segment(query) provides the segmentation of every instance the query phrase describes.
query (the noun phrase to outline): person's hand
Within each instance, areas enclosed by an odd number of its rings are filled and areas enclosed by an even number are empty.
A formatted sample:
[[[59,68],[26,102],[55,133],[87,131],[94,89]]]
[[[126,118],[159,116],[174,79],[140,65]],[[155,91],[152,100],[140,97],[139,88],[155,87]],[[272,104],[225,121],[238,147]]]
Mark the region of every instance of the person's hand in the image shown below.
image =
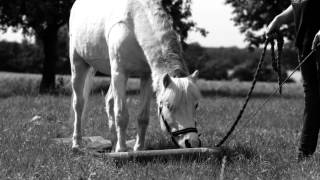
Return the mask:
[[[268,38],[272,38],[272,35],[278,31],[281,25],[281,23],[279,21],[278,17],[274,18],[273,20],[268,26],[265,33],[267,37]]]
[[[320,29],[316,35],[315,35],[312,46],[312,50],[314,50],[318,47],[316,46],[320,46]]]
[[[293,6],[291,4],[288,8],[274,18],[270,24],[268,26],[266,32],[267,38],[272,38],[272,35],[278,31],[279,31],[280,27],[284,24],[288,24],[292,22],[293,22],[294,18],[293,10]]]

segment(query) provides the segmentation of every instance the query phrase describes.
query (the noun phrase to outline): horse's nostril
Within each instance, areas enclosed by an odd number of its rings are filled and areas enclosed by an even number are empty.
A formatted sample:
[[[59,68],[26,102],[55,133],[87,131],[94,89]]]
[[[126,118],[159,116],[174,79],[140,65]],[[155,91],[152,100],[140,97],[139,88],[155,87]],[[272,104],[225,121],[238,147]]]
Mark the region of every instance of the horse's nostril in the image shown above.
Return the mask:
[[[187,148],[191,148],[191,143],[190,145],[189,140],[185,140],[185,144]]]

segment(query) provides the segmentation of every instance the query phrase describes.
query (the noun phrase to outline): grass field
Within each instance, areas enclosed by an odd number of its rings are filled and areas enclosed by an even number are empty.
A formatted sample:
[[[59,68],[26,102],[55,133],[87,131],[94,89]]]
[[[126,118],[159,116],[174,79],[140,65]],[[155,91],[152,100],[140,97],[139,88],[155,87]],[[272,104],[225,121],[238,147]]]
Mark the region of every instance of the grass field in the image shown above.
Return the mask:
[[[285,87],[283,96],[275,95],[250,123],[245,123],[277,85],[275,84],[259,83],[242,121],[239,126],[241,130],[236,132],[230,141],[224,145],[222,154],[216,157],[211,157],[199,160],[174,159],[167,161],[156,160],[140,162],[115,162],[107,158],[98,158],[88,155],[75,155],[70,150],[70,146],[52,144],[51,138],[62,136],[60,126],[69,119],[70,96],[68,77],[59,77],[59,93],[55,95],[37,95],[37,89],[39,82],[39,76],[22,74],[0,73],[0,179],[215,179],[220,177],[222,156],[227,157],[224,173],[224,179],[320,179],[320,159],[319,150],[310,161],[296,163],[296,149],[299,136],[303,106],[303,97],[301,85],[290,84]],[[230,82],[211,82],[199,81],[200,85],[204,95],[197,116],[198,124],[204,146],[211,147],[222,137],[234,119],[238,112],[250,83]],[[99,135],[107,138],[107,119],[104,108],[103,94],[108,86],[108,78],[97,78],[94,87],[94,92],[90,99],[84,131],[84,135]],[[161,132],[155,108],[152,108],[150,124],[147,136],[147,147],[161,148],[172,145],[166,134]],[[130,80],[128,91],[131,91],[128,101],[131,119],[128,130],[128,138],[132,139],[135,134],[135,126],[136,108],[138,104],[137,88],[139,84],[137,80]],[[36,115],[43,117],[44,122],[38,124],[29,120]],[[71,129],[63,134],[71,135]],[[154,100],[151,107],[155,107]]]

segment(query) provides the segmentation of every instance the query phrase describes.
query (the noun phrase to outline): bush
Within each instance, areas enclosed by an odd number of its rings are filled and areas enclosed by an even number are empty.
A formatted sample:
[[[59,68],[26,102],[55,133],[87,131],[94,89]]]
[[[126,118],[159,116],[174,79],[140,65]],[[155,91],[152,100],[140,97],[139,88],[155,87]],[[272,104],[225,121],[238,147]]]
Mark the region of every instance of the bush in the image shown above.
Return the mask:
[[[3,41],[1,42],[0,43],[0,62],[1,60],[0,69],[1,71],[22,72],[38,73],[41,72],[42,66],[42,62],[43,58],[42,53],[40,49],[37,45],[28,43],[29,42],[24,41],[20,44],[15,42],[9,42]]]
[[[184,54],[185,59],[190,72],[192,72],[195,70],[199,70],[200,72],[200,78],[206,79],[209,80],[216,80],[227,79],[227,70],[228,64],[224,63],[224,61],[217,61],[214,59],[210,59],[210,57],[206,49],[202,47],[197,43],[194,43],[189,45]]]
[[[232,79],[236,79],[240,81],[251,81],[253,78],[253,74],[252,70],[245,66],[238,66],[234,68],[234,71],[230,78]]]
[[[201,47],[198,43],[193,43],[188,45],[183,55],[189,70],[191,73],[195,71],[196,70],[201,70],[204,66],[204,65],[209,59],[209,57],[205,49]]]
[[[21,43],[1,41],[0,44],[0,71],[16,72],[31,73],[42,73],[42,65],[44,57],[42,52],[42,48],[35,44],[32,44],[25,41]],[[59,58],[56,64],[56,72],[59,74],[70,74],[70,64],[67,55],[63,56],[62,57],[60,53],[65,53],[65,51],[59,52]]]
[[[247,63],[245,63],[237,66],[232,70],[234,71],[231,77],[233,79],[237,79],[241,81],[252,81],[254,77],[255,72],[258,65],[258,59],[255,60],[250,62],[249,60]],[[273,82],[277,82],[278,80],[278,76],[277,72],[274,71],[271,65],[270,66],[267,62],[263,64],[259,74],[257,78],[258,81]],[[286,73],[283,73],[287,70],[283,69],[282,70],[282,80],[286,78],[287,77]]]
[[[201,69],[200,72],[201,78],[208,80],[224,80],[228,79],[228,75],[227,71],[230,67],[228,64],[224,63],[225,61],[218,62],[214,60],[211,60],[203,66],[205,67]]]

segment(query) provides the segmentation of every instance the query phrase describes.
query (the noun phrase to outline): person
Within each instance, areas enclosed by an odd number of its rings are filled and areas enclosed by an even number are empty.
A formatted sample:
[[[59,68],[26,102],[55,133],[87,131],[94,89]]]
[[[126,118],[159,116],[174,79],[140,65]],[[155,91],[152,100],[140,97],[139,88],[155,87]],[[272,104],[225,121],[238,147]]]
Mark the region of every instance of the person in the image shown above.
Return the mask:
[[[266,32],[267,36],[271,35],[275,32],[279,30],[282,25],[294,22],[296,30],[296,40],[295,44],[299,53],[299,61],[303,60],[312,50],[319,49],[320,35],[320,0],[294,0],[288,8],[274,18],[272,22],[268,26]],[[305,106],[303,118],[303,126],[300,139],[298,151],[298,161],[304,160],[315,152],[317,144],[320,125],[320,83],[319,54],[317,50],[317,53],[313,53],[307,61],[301,66],[301,70],[303,81],[303,85],[305,97]]]

